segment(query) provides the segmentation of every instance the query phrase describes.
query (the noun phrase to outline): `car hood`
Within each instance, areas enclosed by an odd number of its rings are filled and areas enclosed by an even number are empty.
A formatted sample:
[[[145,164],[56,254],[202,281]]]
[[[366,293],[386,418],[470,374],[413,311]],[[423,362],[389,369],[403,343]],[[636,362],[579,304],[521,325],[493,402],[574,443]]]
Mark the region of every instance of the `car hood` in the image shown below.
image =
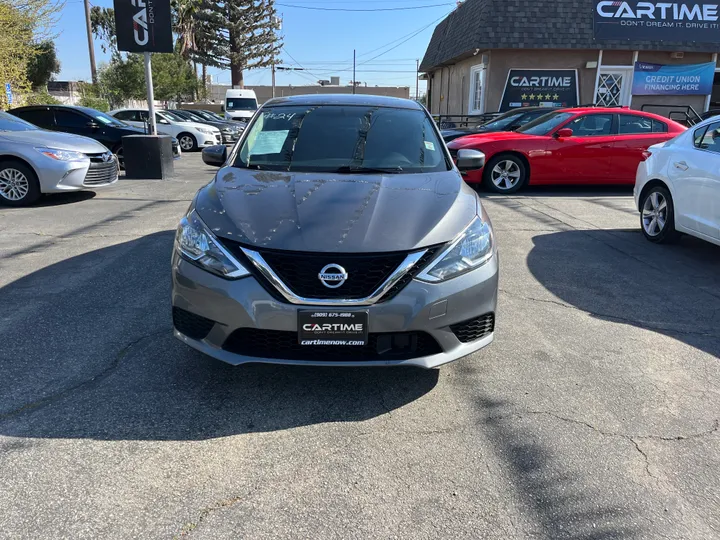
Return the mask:
[[[472,134],[458,138],[448,144],[448,147],[457,149],[469,146],[473,146],[490,142],[510,140],[522,140],[533,139],[539,136],[516,132],[493,132],[489,133]]]
[[[186,121],[182,122],[177,122],[176,125],[191,127],[196,129],[201,128],[209,129],[213,130],[213,129],[217,130],[218,128],[214,126],[208,124],[204,124],[190,121]]]
[[[219,170],[215,180],[199,191],[195,201],[195,209],[203,221],[217,236],[256,247],[298,251],[358,253],[404,251],[446,242],[457,236],[479,212],[479,198],[455,170],[428,174],[355,175],[320,173],[295,173],[251,170],[226,167]]]
[[[0,132],[0,138],[9,141],[17,143],[24,143],[39,147],[50,147],[56,149],[82,152],[83,153],[102,153],[108,150],[104,145],[92,139],[83,136],[59,132],[39,130]]]

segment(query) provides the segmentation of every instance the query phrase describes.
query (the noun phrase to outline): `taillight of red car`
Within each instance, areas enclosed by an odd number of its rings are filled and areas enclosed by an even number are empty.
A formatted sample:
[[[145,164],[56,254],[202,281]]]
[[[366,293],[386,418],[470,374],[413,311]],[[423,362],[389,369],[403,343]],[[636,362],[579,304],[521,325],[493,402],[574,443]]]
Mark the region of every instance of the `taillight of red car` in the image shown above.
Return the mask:
[[[641,161],[646,161],[652,154],[653,153],[649,150],[644,150],[642,153]]]

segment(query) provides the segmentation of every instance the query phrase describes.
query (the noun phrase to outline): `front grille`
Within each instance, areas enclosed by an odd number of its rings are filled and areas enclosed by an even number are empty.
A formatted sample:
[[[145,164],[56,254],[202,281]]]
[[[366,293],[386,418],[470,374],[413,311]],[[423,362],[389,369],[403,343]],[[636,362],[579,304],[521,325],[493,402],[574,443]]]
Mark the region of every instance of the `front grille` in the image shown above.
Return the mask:
[[[83,184],[88,186],[106,184],[112,182],[117,179],[118,171],[116,161],[114,157],[109,161],[105,162],[100,159],[100,161],[95,161],[91,155],[91,162],[85,177]]]
[[[336,361],[404,360],[432,355],[442,352],[440,346],[429,334],[422,332],[384,333],[369,333],[368,342],[365,346],[301,346],[298,342],[298,334],[294,332],[243,328],[234,331],[225,341],[223,349],[232,353],[253,357],[262,358],[327,362]]]
[[[218,144],[222,144],[222,137],[220,133],[216,133],[215,136],[216,141]]]
[[[494,321],[495,323],[494,312],[479,316],[479,317],[450,326],[451,331],[455,334],[460,342],[467,343],[480,339],[488,335],[494,331]]]
[[[380,302],[388,301],[394,297],[416,277],[428,264],[435,256],[440,249],[441,246],[436,246],[427,249],[427,251],[413,267],[391,288],[387,291],[379,301]]]
[[[177,307],[173,307],[172,314],[174,327],[183,334],[192,339],[201,340],[207,337],[215,322],[211,320],[192,313]]]

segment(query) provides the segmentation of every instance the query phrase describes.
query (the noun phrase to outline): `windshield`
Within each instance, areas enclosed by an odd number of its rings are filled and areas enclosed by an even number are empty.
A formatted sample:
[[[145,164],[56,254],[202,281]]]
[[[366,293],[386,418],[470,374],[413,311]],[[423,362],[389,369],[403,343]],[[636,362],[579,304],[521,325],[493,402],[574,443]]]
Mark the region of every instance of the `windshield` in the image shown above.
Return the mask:
[[[479,128],[482,129],[501,130],[509,126],[516,120],[521,117],[525,113],[517,111],[509,111],[494,120],[481,125]]]
[[[38,130],[39,128],[34,125],[8,113],[4,112],[0,112],[0,131],[25,131]]]
[[[248,110],[253,111],[258,109],[256,98],[227,98],[226,103],[226,109],[231,111],[234,110]]]
[[[202,110],[203,111],[197,111],[197,114],[200,114],[204,118],[208,120],[215,121],[225,121],[225,119],[221,116],[215,113],[210,111],[206,111]]]
[[[107,125],[124,126],[128,126],[127,124],[109,115],[97,110],[88,108],[81,108],[82,111],[88,114],[101,123]]]
[[[168,111],[161,111],[163,112],[158,112],[157,115],[168,120],[176,122],[184,122],[189,121],[183,118],[182,118],[176,114],[172,113]]]
[[[546,135],[556,127],[573,116],[573,113],[565,112],[550,112],[519,128],[517,131],[518,132],[534,135]]]
[[[443,142],[437,137],[432,120],[421,110],[400,109],[379,107],[327,105],[308,107],[293,106],[265,108],[256,118],[238,153],[234,165],[238,167],[276,170],[349,173],[356,172],[381,173],[410,173],[444,171],[452,168],[444,151]]]
[[[179,113],[173,113],[178,116],[182,116],[185,119],[191,121],[196,121],[203,122],[206,120],[201,116],[194,111],[184,110]]]

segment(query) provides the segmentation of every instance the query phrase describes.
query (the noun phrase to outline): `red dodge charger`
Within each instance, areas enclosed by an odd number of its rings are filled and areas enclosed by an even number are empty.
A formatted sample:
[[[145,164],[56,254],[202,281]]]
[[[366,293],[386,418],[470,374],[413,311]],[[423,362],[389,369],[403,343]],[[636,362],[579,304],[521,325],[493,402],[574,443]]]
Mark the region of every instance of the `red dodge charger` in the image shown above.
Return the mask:
[[[537,185],[558,184],[634,184],[638,164],[643,158],[643,152],[651,145],[669,140],[687,128],[662,116],[624,108],[591,108],[560,109],[544,115],[513,132],[502,132],[464,136],[447,144],[454,158],[460,148],[481,150],[487,158],[484,168],[465,173],[464,178],[469,183],[483,183],[487,189],[501,193],[512,193],[527,184]]]

